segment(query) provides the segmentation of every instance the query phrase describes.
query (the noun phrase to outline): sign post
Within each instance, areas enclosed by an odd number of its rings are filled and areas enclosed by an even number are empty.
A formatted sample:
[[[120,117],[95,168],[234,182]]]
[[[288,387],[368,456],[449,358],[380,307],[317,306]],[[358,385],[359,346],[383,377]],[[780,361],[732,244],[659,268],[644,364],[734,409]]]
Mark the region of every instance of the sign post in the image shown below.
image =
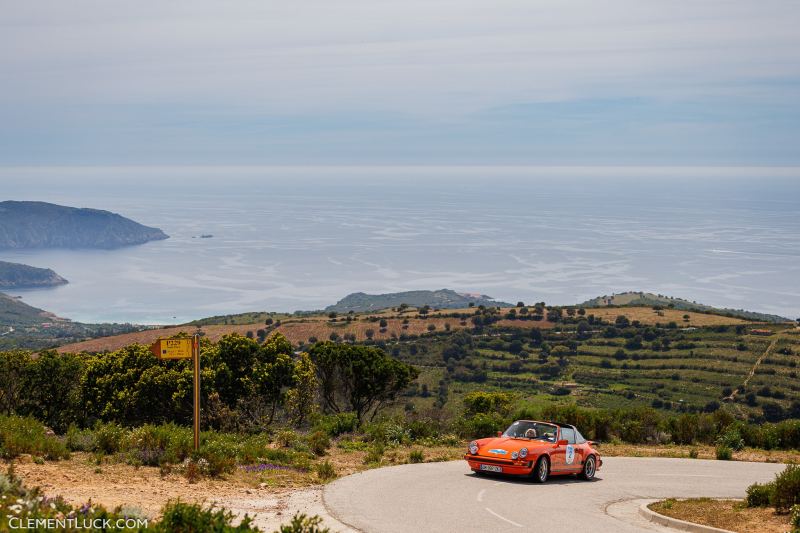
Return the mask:
[[[200,371],[199,348],[199,335],[195,334],[193,338],[193,358],[194,388],[193,392],[194,404],[193,414],[194,412],[194,421],[193,425],[194,431],[194,450],[199,452],[200,402]]]
[[[193,362],[193,429],[194,437],[193,442],[195,451],[199,450],[200,405],[200,362],[199,335],[195,334],[192,338],[179,338],[157,339],[150,349],[152,353],[161,360],[184,359],[192,358]]]

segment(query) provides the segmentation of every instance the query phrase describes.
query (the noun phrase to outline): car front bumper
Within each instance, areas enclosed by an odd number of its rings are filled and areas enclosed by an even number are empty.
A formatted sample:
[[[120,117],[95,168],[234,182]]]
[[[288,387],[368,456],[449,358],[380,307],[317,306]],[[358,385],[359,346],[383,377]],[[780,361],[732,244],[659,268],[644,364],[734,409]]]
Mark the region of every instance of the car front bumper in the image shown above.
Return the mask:
[[[479,455],[465,454],[464,458],[468,463],[471,469],[477,472],[481,471],[481,465],[498,466],[502,468],[502,474],[519,475],[529,475],[533,469],[535,462],[535,457],[529,457],[524,460],[512,460],[481,456]]]

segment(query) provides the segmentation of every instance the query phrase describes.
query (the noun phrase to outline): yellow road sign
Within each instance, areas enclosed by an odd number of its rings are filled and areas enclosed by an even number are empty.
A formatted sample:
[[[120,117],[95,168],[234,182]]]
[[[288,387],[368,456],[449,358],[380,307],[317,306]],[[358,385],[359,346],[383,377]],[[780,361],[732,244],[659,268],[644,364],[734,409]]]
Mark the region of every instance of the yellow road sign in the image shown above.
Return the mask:
[[[151,346],[151,350],[159,359],[184,359],[193,357],[193,339],[189,338],[176,338],[174,339],[159,339]]]

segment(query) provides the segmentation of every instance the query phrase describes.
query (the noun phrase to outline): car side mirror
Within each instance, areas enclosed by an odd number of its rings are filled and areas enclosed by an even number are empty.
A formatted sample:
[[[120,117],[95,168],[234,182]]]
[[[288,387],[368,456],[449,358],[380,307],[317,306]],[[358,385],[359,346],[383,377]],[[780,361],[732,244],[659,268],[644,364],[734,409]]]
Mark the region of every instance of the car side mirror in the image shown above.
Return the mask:
[[[503,433],[502,431],[498,431],[497,433],[497,437],[502,437],[502,433]]]
[[[568,440],[564,439],[557,441],[556,445],[559,446],[563,446],[568,445]]]

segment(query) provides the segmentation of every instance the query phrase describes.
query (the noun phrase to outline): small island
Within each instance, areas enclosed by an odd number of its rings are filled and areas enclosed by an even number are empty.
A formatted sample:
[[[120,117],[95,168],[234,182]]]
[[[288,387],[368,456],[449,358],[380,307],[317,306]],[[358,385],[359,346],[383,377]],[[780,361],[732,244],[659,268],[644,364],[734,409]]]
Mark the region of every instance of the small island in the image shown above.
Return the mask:
[[[45,288],[66,284],[68,281],[49,268],[40,268],[22,264],[0,261],[0,289]]]

